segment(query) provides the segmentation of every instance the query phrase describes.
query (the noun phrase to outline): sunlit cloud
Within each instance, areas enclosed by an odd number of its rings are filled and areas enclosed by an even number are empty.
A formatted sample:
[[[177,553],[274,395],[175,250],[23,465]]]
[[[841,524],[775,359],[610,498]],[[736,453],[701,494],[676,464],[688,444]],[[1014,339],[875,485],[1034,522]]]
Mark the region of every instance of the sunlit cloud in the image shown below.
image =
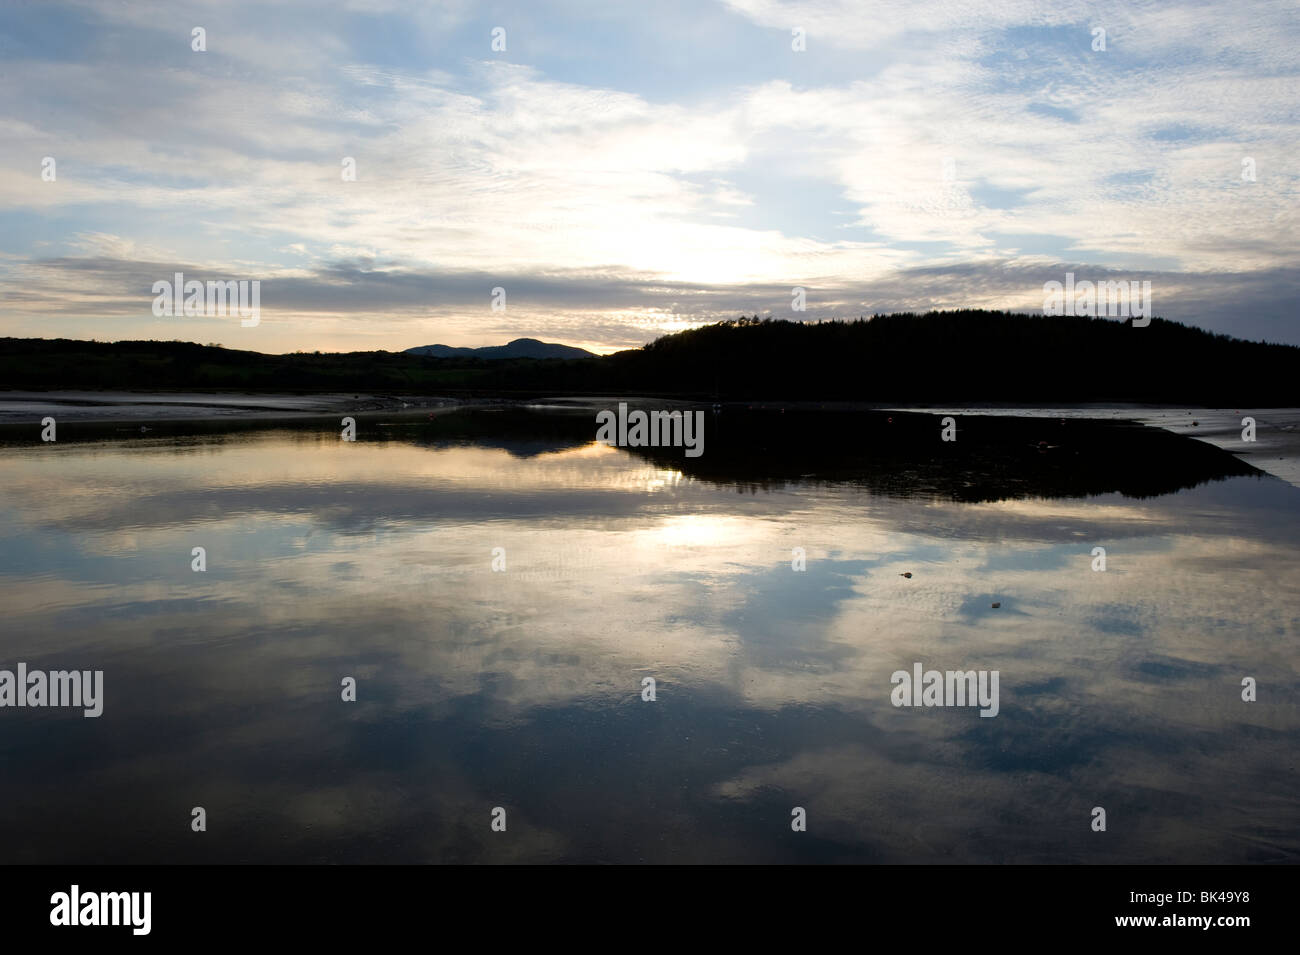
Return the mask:
[[[883,311],[974,306],[1038,310],[1043,282],[1072,269],[1151,277],[1157,314],[1246,337],[1300,342],[1291,311],[1298,281],[1296,48],[1300,24],[1278,4],[1164,6],[1111,3],[885,3],[866,16],[853,3],[739,1],[584,14],[563,3],[482,11],[472,5],[270,4],[82,4],[27,6],[0,12],[7,73],[22,81],[0,85],[0,222],[0,298],[5,334],[110,338],[181,338],[270,351],[493,343],[528,334],[608,351],[740,312],[818,319]],[[255,329],[152,317],[149,285],[178,271],[262,280],[264,322]],[[790,312],[792,286],[809,288],[809,313]],[[508,50],[492,52],[488,29],[506,23]],[[490,311],[489,294],[498,285],[510,296],[506,313]],[[193,25],[207,28],[207,52],[190,50]],[[43,158],[57,160],[57,180],[41,181]],[[791,50],[793,26],[806,31],[807,49]],[[346,158],[355,161],[355,182],[340,175]]]

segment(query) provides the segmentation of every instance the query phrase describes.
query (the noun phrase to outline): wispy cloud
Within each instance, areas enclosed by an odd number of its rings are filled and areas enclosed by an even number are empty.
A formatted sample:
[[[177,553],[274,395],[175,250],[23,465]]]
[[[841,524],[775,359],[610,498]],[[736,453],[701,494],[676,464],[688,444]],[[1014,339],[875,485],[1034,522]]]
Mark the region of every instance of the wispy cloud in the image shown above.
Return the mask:
[[[667,329],[746,311],[788,315],[792,286],[809,288],[809,318],[935,307],[1041,307],[1043,282],[1067,271],[1152,279],[1156,313],[1234,334],[1300,342],[1300,325],[1291,314],[1297,291],[1297,20],[1284,4],[878,3],[866,17],[857,4],[739,0],[709,8],[673,3],[638,10],[594,11],[566,2],[534,5],[284,3],[64,4],[21,6],[0,13],[6,82],[0,85],[0,304],[4,334],[187,338],[268,350],[488,343],[528,333],[607,349],[637,344]],[[180,269],[199,278],[261,278],[263,323],[252,329],[151,316],[151,283]],[[492,288],[507,290],[506,312],[490,310]],[[191,29],[205,28],[207,52],[191,50]],[[506,29],[506,51],[492,51],[492,27]],[[41,181],[44,157],[56,159],[57,180]],[[805,51],[790,48],[793,28],[805,31]],[[355,182],[340,175],[345,156],[355,161]]]

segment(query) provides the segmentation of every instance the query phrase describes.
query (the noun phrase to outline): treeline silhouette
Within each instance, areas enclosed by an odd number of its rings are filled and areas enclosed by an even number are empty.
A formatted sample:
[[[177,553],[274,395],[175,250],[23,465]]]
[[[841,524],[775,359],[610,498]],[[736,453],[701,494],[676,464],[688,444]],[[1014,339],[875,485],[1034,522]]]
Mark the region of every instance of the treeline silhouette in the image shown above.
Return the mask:
[[[1112,319],[1038,316],[975,309],[807,323],[745,317],[668,335],[641,348],[604,356],[571,360],[435,358],[390,352],[264,354],[182,342],[146,341],[103,343],[58,339],[0,339],[0,372],[8,389],[106,389],[488,395],[583,394],[672,396],[710,400],[844,400],[904,402],[1050,402],[1123,401],[1265,406],[1296,406],[1300,347],[1249,342],[1156,318],[1145,328]]]

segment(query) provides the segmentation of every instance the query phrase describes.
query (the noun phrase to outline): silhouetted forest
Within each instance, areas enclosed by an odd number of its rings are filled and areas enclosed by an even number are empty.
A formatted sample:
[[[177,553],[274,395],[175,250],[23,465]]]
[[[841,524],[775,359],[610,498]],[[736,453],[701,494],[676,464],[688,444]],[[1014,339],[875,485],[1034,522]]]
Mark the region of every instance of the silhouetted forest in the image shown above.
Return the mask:
[[[264,354],[181,342],[90,342],[61,339],[0,339],[0,367],[5,387],[13,389],[101,389],[298,392],[341,392],[508,397],[540,394],[677,396],[710,400],[844,400],[906,402],[1049,402],[1126,401],[1268,406],[1296,406],[1300,366],[1300,347],[1242,341],[1156,318],[1145,328],[1114,320],[966,310],[811,323],[744,317],[662,337],[643,347],[610,355],[572,360],[437,358],[390,352]]]

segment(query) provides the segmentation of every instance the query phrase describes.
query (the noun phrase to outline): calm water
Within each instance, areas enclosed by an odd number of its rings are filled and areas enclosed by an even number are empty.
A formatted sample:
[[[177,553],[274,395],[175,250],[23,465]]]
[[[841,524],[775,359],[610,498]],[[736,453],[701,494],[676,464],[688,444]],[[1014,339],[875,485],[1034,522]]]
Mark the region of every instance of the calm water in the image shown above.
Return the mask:
[[[1118,492],[1128,455],[1035,470],[1048,452],[935,463],[921,447],[865,448],[842,430],[796,447],[727,445],[723,432],[748,433],[731,412],[709,421],[711,444],[698,462],[594,445],[591,417],[506,412],[421,419],[367,418],[356,443],[341,442],[335,425],[143,436],[121,431],[50,445],[15,439],[0,449],[0,668],[104,670],[103,717],[62,709],[0,708],[0,852],[5,862],[708,862],[1300,862],[1300,542],[1300,488],[1209,460],[1206,475],[1143,463],[1141,491]],[[999,670],[1000,714],[986,719],[970,707],[894,708],[890,674],[920,661],[926,668]],[[1258,680],[1258,703],[1241,701],[1242,677]],[[1091,831],[1092,807],[1107,809],[1107,832]],[[207,810],[207,832],[190,831],[194,806]],[[341,701],[342,678],[357,679],[357,702]],[[1092,571],[1092,547],[1107,548],[1107,571]],[[806,808],[808,831],[791,831],[794,806]],[[207,572],[191,570],[193,547],[206,548]],[[640,699],[645,676],[657,680],[657,700]],[[506,832],[489,828],[496,806],[506,809]],[[806,572],[792,571],[792,548],[806,550]],[[504,548],[505,571],[493,571],[493,548]]]

